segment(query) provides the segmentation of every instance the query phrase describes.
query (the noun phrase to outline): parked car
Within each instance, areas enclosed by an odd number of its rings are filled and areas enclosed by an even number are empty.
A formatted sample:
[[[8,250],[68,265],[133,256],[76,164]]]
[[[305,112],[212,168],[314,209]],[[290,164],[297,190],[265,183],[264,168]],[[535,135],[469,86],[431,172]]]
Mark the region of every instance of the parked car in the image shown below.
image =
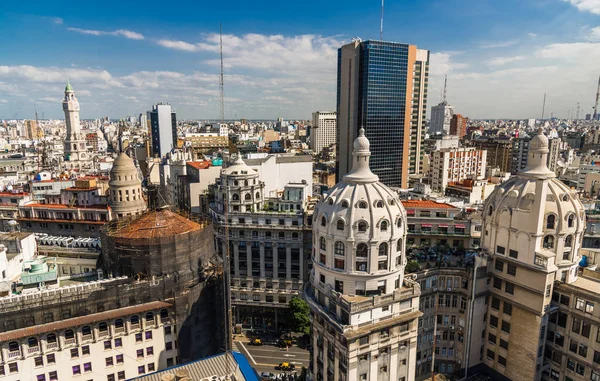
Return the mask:
[[[261,380],[264,381],[269,381],[276,380],[276,376],[272,373],[268,372],[262,372],[260,375]]]
[[[249,344],[255,346],[259,346],[263,345],[262,340],[260,338],[256,338],[252,340]]]

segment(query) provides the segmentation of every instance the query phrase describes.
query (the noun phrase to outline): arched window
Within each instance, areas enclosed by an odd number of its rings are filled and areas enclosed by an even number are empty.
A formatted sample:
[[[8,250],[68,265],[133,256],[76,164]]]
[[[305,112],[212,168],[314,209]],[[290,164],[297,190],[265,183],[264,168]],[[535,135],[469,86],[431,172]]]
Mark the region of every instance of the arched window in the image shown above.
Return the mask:
[[[154,314],[152,312],[148,312],[145,317],[146,322],[150,322],[154,320]]]
[[[245,200],[247,201],[251,200],[251,195],[252,194],[248,193],[246,194],[245,195]]]
[[[122,319],[116,319],[114,324],[115,326],[115,328],[122,328],[124,324]]]
[[[38,345],[38,341],[36,337],[30,337],[28,340],[28,346],[31,347],[37,347]]]
[[[46,336],[47,343],[55,343],[57,342],[57,338],[55,334],[53,333],[51,333]]]
[[[235,201],[239,201],[239,195],[236,193],[235,192],[232,196],[232,200]]]
[[[384,206],[383,201],[379,200],[377,202],[376,200],[375,206],[378,208],[383,208]]]
[[[549,229],[555,229],[555,222],[556,216],[553,214],[551,214],[547,216],[546,224],[546,228]]]
[[[90,335],[91,333],[91,327],[89,326],[85,326],[83,327],[82,328],[82,335]]]
[[[349,205],[349,204],[347,200],[343,200],[341,203],[341,205],[343,208],[347,208]]]
[[[356,257],[359,257],[364,258],[368,257],[368,248],[367,244],[363,243],[359,243],[356,249]]]
[[[167,309],[163,309],[160,311],[160,315],[161,319],[165,319],[168,318],[169,314]]]
[[[257,200],[260,199],[260,193],[258,192],[256,192],[255,196]]]
[[[335,255],[345,255],[345,246],[343,242],[339,241],[338,240],[335,244]]]
[[[494,207],[490,206],[488,208],[488,216],[491,216],[493,213],[493,208]]]
[[[388,252],[388,244],[384,242],[379,245],[378,254],[380,256],[387,256]]]
[[[248,181],[246,180],[244,180],[244,186],[248,186]]]
[[[320,250],[326,250],[326,241],[324,237],[320,237]]]
[[[9,343],[9,351],[12,352],[19,351],[20,349],[19,343],[15,341],[13,341]]]
[[[236,180],[234,180],[234,185],[237,186],[238,186],[238,181]]]
[[[367,223],[363,221],[360,221],[358,224],[358,231],[361,232],[366,232],[367,230]]]
[[[554,236],[548,235],[544,237],[543,242],[543,247],[547,249],[553,249],[554,247]]]
[[[328,204],[331,205],[333,205],[334,202],[332,198],[329,198],[328,200]]]
[[[344,227],[345,225],[343,220],[338,220],[337,223],[337,230],[344,230]]]
[[[568,227],[574,227],[574,221],[575,217],[574,214],[570,214],[568,217]]]
[[[381,232],[382,231],[387,231],[388,229],[388,222],[386,221],[382,221],[380,225]]]
[[[130,318],[130,322],[132,325],[139,324],[139,317],[136,315],[135,315]]]
[[[65,339],[73,339],[74,337],[74,331],[70,329],[68,330],[66,330],[64,335],[65,337]]]
[[[565,239],[565,247],[572,247],[573,236],[572,235],[568,235]]]
[[[397,227],[399,227],[399,229],[402,225],[402,218],[398,218],[397,223]]]
[[[103,322],[102,322],[100,323],[99,323],[98,327],[100,332],[104,332],[108,330],[108,328],[107,323]]]
[[[326,219],[323,215],[321,218],[321,226],[326,226]]]
[[[403,244],[402,239],[398,239],[397,244],[397,252],[400,252],[402,249]]]
[[[367,209],[368,207],[368,205],[366,201],[361,201],[358,203],[358,207],[362,209]]]

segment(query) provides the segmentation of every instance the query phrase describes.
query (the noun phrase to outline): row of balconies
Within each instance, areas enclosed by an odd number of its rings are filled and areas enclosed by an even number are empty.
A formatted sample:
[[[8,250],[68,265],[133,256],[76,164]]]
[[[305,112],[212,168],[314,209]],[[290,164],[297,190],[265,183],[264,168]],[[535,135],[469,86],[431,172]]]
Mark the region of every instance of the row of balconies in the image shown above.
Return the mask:
[[[161,324],[166,324],[170,323],[169,315],[163,316],[152,314],[141,320],[135,316],[126,321],[122,319],[117,319],[109,325],[103,322],[92,328],[90,325],[84,325],[77,329],[67,329],[58,334],[51,332],[40,337],[36,336],[29,337],[26,342],[20,342],[16,340],[8,342],[5,346],[0,349],[0,362],[23,358],[43,353],[66,349],[76,345],[90,343],[112,337],[118,337],[142,331],[143,330],[156,328]]]

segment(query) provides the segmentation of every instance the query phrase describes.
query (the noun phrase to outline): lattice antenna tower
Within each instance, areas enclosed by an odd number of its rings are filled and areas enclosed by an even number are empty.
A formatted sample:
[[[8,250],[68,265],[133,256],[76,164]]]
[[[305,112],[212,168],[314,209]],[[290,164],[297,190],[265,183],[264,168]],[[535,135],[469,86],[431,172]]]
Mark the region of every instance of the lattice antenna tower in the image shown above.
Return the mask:
[[[219,83],[220,91],[220,117],[221,123],[224,123],[224,81],[223,58],[223,54],[222,31],[222,24],[220,23],[220,59],[220,85]]]
[[[600,95],[600,77],[599,75],[598,84],[596,95],[594,109],[593,115],[593,119],[596,120],[598,117],[598,107]]]
[[[380,41],[384,40],[383,39],[383,31],[384,13],[384,0],[382,0],[381,6],[381,10],[380,27]]]

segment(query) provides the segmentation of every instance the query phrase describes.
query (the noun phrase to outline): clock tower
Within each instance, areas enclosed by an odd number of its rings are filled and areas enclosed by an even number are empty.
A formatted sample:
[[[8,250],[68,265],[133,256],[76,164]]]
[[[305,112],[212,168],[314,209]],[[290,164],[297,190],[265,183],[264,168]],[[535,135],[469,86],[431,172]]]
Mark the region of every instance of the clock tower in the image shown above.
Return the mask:
[[[66,129],[66,137],[64,143],[64,158],[63,167],[67,169],[86,168],[91,166],[91,155],[87,152],[85,139],[81,132],[79,113],[79,104],[72,87],[69,82],[65,88],[65,95],[62,104],[65,115]]]

